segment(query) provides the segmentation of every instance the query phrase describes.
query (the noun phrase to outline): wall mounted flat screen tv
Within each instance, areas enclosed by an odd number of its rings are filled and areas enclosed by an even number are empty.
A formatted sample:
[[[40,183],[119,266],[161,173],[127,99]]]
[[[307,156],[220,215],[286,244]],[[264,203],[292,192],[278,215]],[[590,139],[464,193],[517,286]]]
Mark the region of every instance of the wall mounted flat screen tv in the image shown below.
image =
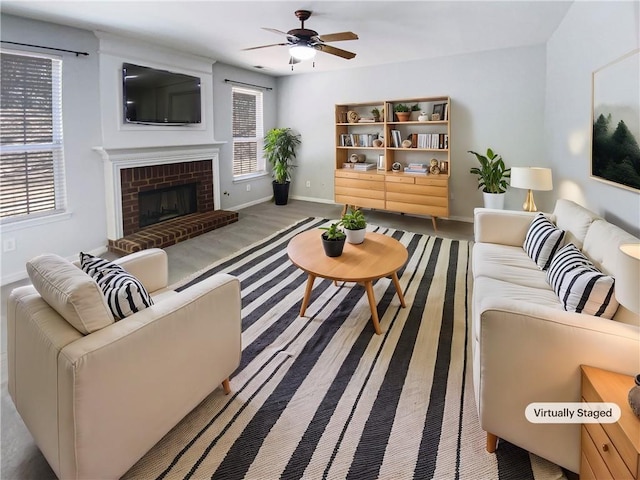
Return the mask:
[[[201,123],[201,97],[200,78],[192,76],[128,63],[123,63],[123,77],[124,123],[175,125],[196,124]]]

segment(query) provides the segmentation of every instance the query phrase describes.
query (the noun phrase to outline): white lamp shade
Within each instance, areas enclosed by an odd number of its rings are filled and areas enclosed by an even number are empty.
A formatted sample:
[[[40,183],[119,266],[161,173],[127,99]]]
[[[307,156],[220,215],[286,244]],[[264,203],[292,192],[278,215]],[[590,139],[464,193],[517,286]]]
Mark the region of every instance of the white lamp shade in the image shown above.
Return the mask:
[[[299,60],[308,60],[314,58],[316,54],[316,50],[313,48],[303,44],[298,44],[300,45],[295,45],[290,47],[289,52],[292,57]]]
[[[615,289],[615,293],[617,301],[631,311],[635,313],[640,313],[640,244],[622,244],[619,248],[616,268]]]
[[[552,172],[550,168],[532,167],[512,167],[510,177],[510,186],[517,188],[534,190],[547,191],[553,189],[552,176]]]

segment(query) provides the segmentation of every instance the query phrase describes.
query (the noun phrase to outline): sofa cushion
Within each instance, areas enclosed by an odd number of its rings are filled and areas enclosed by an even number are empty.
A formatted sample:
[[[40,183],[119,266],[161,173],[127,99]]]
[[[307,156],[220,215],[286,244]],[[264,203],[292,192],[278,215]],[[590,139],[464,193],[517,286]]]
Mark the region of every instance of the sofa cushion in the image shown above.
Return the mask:
[[[558,228],[541,213],[539,213],[532,222],[527,232],[523,247],[529,256],[538,266],[542,270],[546,270],[549,266],[552,259],[558,249],[562,246],[564,231]]]
[[[43,299],[71,325],[85,335],[91,333],[114,323],[114,319],[107,305],[102,291],[93,279],[66,259],[54,254],[43,254],[28,261],[26,265],[28,274],[33,285]]]
[[[521,246],[512,246],[484,243],[476,243],[473,248],[472,265],[474,277],[486,277],[508,281],[514,284],[541,289],[550,290],[545,272],[540,270],[526,253]]]
[[[581,251],[588,230],[592,222],[601,217],[572,201],[565,199],[558,199],[554,208],[555,222],[557,227],[565,231],[564,243],[574,243]]]
[[[565,275],[570,271],[578,267],[585,267],[595,269],[593,264],[573,243],[569,243],[560,249],[553,258],[547,272],[547,281],[557,295],[559,293],[559,289]]]
[[[595,267],[587,266],[580,266],[567,271],[562,277],[558,289],[558,296],[565,310],[580,313],[611,319],[614,315],[618,307],[618,303],[614,295],[614,278],[599,271]]]
[[[140,281],[119,267],[117,268],[107,268],[99,269],[95,278],[103,293],[109,307],[114,317],[119,320],[131,315],[153,305],[153,300]]]

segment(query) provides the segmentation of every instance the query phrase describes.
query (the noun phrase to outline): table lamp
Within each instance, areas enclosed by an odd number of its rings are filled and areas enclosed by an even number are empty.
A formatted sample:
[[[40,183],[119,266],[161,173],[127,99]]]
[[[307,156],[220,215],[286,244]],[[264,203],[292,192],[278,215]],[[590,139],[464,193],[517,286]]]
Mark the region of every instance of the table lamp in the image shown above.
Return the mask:
[[[640,313],[640,244],[633,244],[629,243],[620,245],[618,253],[615,287],[615,293],[617,301],[635,314]]]
[[[548,191],[553,189],[552,178],[552,174],[551,169],[547,168],[533,167],[512,167],[510,177],[510,186],[523,189],[528,189],[528,193],[525,201],[523,205],[523,210],[531,212],[536,212],[537,208],[534,201],[532,190]]]

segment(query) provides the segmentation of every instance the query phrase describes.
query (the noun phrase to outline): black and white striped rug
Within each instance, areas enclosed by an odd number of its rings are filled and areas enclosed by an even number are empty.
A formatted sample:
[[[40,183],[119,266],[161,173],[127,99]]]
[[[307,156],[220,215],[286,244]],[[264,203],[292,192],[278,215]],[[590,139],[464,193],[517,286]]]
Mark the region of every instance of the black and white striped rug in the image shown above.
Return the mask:
[[[365,289],[358,284],[334,285],[332,281],[317,279],[305,318],[298,316],[307,276],[288,261],[286,244],[296,233],[325,224],[329,221],[310,217],[180,283],[178,290],[220,271],[239,277],[242,290],[243,346],[242,363],[231,379],[232,393],[227,397],[218,388],[131,469],[124,478],[302,479],[411,479],[547,479],[563,477],[562,469],[503,441],[496,455],[486,453],[484,432],[479,428],[471,381],[469,243],[371,226],[367,228],[394,237],[406,246],[410,258],[398,275],[408,308],[401,308],[391,280],[382,278],[373,284],[383,335],[374,335]]]

